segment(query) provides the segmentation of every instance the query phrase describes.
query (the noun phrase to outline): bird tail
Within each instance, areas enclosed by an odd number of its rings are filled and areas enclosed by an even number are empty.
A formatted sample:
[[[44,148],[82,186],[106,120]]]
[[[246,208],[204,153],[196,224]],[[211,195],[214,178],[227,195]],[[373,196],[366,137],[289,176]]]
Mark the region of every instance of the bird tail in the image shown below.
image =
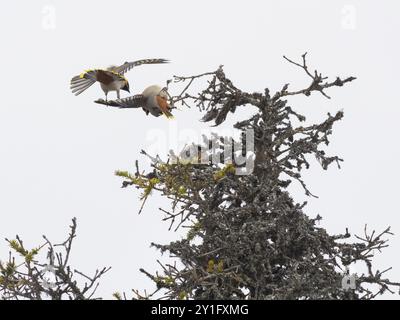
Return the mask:
[[[96,71],[94,70],[88,70],[78,76],[76,76],[72,78],[70,83],[70,87],[72,91],[76,96],[82,93],[96,82]]]
[[[171,112],[167,109],[168,110],[162,110],[163,114],[169,119],[171,120],[175,118],[174,117]]]

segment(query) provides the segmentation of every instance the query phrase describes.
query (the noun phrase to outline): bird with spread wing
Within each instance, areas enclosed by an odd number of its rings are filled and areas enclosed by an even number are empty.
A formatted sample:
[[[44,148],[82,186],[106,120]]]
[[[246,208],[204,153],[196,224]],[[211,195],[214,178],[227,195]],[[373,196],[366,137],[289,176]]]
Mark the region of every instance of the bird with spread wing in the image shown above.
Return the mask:
[[[95,102],[100,104],[104,104],[112,107],[125,108],[142,108],[148,116],[149,112],[152,116],[158,117],[163,114],[169,119],[173,118],[171,111],[172,107],[168,102],[168,98],[169,96],[166,88],[162,88],[157,85],[151,85],[144,90],[142,94],[138,94],[130,97],[110,101],[106,101],[102,99],[96,100]]]
[[[113,91],[117,91],[117,98],[120,99],[120,89],[129,92],[129,81],[123,76],[126,72],[137,66],[145,64],[159,64],[168,63],[169,61],[165,59],[145,59],[131,62],[126,62],[119,66],[112,66],[106,69],[97,69],[87,70],[81,74],[72,78],[71,80],[70,87],[72,91],[75,95],[79,95],[91,86],[96,82],[99,82],[101,87],[105,94],[107,102],[107,98],[108,92]]]

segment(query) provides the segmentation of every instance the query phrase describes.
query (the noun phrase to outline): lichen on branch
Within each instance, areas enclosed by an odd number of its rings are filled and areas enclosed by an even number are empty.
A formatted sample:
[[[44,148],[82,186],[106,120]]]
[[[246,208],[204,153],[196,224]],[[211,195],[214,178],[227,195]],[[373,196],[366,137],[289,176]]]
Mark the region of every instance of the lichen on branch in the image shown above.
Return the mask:
[[[321,217],[312,218],[304,212],[306,203],[296,203],[288,192],[288,186],[294,182],[300,183],[307,196],[314,196],[302,178],[302,171],[311,167],[313,157],[325,171],[334,163],[340,168],[341,157],[328,155],[326,149],[335,124],[344,117],[342,111],[330,114],[319,124],[306,124],[306,117],[289,105],[288,98],[297,95],[311,96],[314,91],[329,99],[327,92],[331,87],[340,87],[353,81],[356,77],[338,78],[331,80],[316,70],[311,72],[304,53],[300,63],[284,57],[286,61],[301,69],[311,81],[307,88],[290,91],[288,83],[272,95],[267,87],[263,92],[246,92],[240,89],[226,76],[222,66],[215,71],[193,76],[176,76],[167,82],[168,92],[179,92],[170,97],[171,104],[197,108],[204,113],[202,120],[219,126],[239,108],[254,108],[254,114],[248,118],[239,120],[233,127],[243,133],[247,130],[254,130],[254,142],[255,165],[253,173],[248,175],[235,175],[236,166],[233,155],[228,163],[211,161],[199,163],[170,162],[170,157],[162,161],[159,156],[155,158],[143,151],[150,159],[154,171],[148,172],[140,171],[136,161],[136,174],[123,176],[123,186],[133,185],[146,191],[150,187],[173,201],[170,211],[162,208],[164,219],[175,230],[184,226],[188,231],[185,238],[165,245],[152,243],[163,253],[170,253],[180,264],[160,264],[161,270],[154,275],[142,269],[140,270],[156,283],[155,292],[148,294],[142,294],[135,290],[136,298],[191,299],[371,299],[387,291],[393,292],[400,284],[389,280],[382,275],[387,271],[373,271],[372,260],[375,251],[387,246],[385,237],[391,234],[389,228],[378,235],[365,231],[364,237],[356,237],[352,243],[350,233],[331,235],[319,225]],[[365,271],[358,275],[355,289],[342,288],[342,280],[347,267],[355,263],[364,263]],[[220,140],[220,154],[228,144],[236,143],[215,135],[194,148],[201,150],[207,147],[212,139]],[[205,82],[205,89],[193,92],[192,87]],[[370,284],[378,285],[378,289],[374,291]],[[146,179],[146,183],[142,184],[136,179]]]

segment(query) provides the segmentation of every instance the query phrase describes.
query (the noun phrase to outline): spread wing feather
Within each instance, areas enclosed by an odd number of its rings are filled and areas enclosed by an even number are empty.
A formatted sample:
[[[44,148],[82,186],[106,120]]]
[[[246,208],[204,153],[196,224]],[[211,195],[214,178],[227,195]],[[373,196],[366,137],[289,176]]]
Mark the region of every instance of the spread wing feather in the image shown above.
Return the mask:
[[[144,106],[144,102],[143,95],[139,94],[133,96],[121,99],[116,100],[116,103],[118,103],[120,108],[140,108]]]
[[[95,103],[121,108],[140,108],[144,106],[144,104],[143,95],[139,94],[132,96],[126,98],[114,100],[109,100],[107,103],[105,100],[101,99],[95,101]]]
[[[144,64],[160,64],[169,63],[169,60],[163,59],[141,59],[143,60],[139,60],[131,62],[126,62],[123,64],[119,66],[114,66],[109,68],[109,70],[113,71],[120,74],[123,74],[130,70],[134,67]]]

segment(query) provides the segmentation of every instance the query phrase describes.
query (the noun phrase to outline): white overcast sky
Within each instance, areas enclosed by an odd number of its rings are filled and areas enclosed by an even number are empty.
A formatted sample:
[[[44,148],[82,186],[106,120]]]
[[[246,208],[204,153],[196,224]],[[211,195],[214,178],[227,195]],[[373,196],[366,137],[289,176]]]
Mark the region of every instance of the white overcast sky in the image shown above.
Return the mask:
[[[316,95],[288,100],[294,108],[307,116],[308,123],[322,120],[328,111],[344,109],[345,117],[335,128],[329,151],[346,159],[341,170],[322,171],[316,162],[305,178],[311,190],[319,195],[319,199],[310,199],[305,211],[312,217],[319,213],[324,219],[321,224],[331,233],[343,232],[347,226],[352,233],[362,233],[365,224],[380,231],[390,224],[395,235],[391,238],[391,246],[376,258],[376,266],[381,269],[391,266],[390,278],[400,281],[400,261],[399,187],[400,173],[396,168],[400,154],[398,126],[400,114],[398,81],[400,48],[398,39],[400,26],[398,1],[208,1],[98,1],[27,1],[16,0],[3,3],[0,11],[1,95],[0,120],[0,238],[12,238],[18,233],[29,247],[40,244],[43,233],[56,243],[66,237],[71,217],[78,218],[78,233],[71,261],[74,267],[89,273],[98,267],[111,265],[113,269],[103,278],[98,294],[109,299],[114,291],[128,291],[132,288],[149,289],[153,286],[138,269],[156,270],[159,253],[149,247],[150,242],[166,243],[181,236],[169,231],[157,207],[168,207],[168,201],[157,196],[150,199],[142,215],[138,216],[139,194],[135,189],[120,189],[121,179],[112,175],[115,169],[134,169],[135,158],[148,163],[138,152],[154,144],[153,134],[161,131],[162,145],[168,149],[178,136],[208,127],[197,120],[202,116],[194,110],[175,111],[175,121],[147,116],[140,110],[120,110],[96,105],[92,101],[104,95],[97,84],[76,98],[69,90],[69,78],[88,68],[105,66],[143,58],[168,58],[173,62],[168,65],[142,66],[128,73],[132,92],[137,93],[150,84],[162,84],[174,74],[187,75],[211,71],[223,63],[227,74],[242,90],[261,91],[268,86],[273,92],[289,81],[292,88],[301,88],[309,83],[302,72],[282,59],[283,54],[297,60],[307,50],[310,66],[330,76],[357,76],[357,80],[342,88],[329,90],[332,100]],[[301,202],[306,198],[300,188],[294,188],[295,198]],[[0,257],[6,258],[8,249],[4,240],[0,245]],[[241,110],[227,125],[249,112]]]

